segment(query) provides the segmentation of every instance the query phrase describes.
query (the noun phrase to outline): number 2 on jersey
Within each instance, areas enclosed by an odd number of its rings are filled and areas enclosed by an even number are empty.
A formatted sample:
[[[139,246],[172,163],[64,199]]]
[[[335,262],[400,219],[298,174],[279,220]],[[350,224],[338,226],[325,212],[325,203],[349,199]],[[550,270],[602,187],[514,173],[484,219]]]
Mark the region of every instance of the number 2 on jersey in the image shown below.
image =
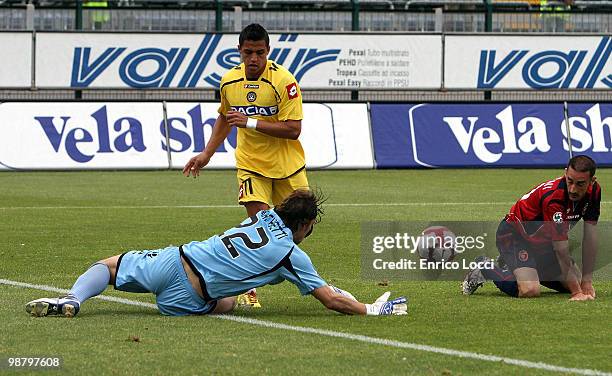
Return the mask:
[[[261,240],[259,241],[253,241],[247,233],[239,231],[229,235],[219,237],[232,258],[233,260],[241,255],[236,248],[232,243],[231,239],[240,239],[248,249],[255,250],[260,248],[266,245],[269,241],[269,239],[262,226],[255,228]],[[254,224],[256,221],[251,217],[251,223],[245,224],[237,227],[247,227]]]

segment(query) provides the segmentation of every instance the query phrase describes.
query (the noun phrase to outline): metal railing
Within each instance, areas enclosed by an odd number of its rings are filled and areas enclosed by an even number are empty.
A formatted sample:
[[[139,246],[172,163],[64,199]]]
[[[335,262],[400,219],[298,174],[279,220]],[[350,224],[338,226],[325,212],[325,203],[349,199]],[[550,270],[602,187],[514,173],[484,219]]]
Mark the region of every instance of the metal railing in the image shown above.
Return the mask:
[[[109,2],[109,8],[82,8],[82,29],[105,31],[182,31],[187,32],[236,31],[253,22],[262,23],[269,31],[352,31],[427,32],[482,32],[486,31],[509,32],[577,32],[610,33],[612,29],[612,1],[576,1],[570,12],[540,12],[539,7],[533,4],[540,0],[506,1],[493,1],[488,9],[482,0],[406,0],[402,1],[384,0],[333,0],[321,1],[297,0],[293,2],[268,0],[234,1],[155,1],[118,0]],[[72,1],[36,0],[26,7],[26,0],[0,0],[0,30],[78,30],[77,20],[79,16]],[[489,31],[486,26],[487,11],[491,12],[492,25]]]
[[[136,101],[164,100],[169,101],[218,101],[214,90],[94,90],[82,90],[81,100]],[[358,92],[358,102],[453,102],[482,101],[485,97],[485,91],[417,91],[413,90],[397,91],[370,91],[364,90]],[[532,101],[540,101],[544,102],[569,100],[574,101],[612,101],[612,91],[595,90],[587,91],[554,91],[498,90],[491,93],[490,100],[495,101],[515,101],[519,102]],[[74,90],[41,89],[43,90],[0,90],[0,99],[8,101],[70,101],[75,99]],[[302,90],[304,102],[349,102],[354,101],[351,91],[313,90]]]

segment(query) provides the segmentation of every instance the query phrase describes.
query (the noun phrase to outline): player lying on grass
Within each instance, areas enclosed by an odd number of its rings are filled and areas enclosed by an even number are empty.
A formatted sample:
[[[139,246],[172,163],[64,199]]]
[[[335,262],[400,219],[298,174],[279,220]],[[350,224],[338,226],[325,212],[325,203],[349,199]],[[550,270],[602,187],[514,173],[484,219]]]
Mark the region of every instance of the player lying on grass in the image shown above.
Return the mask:
[[[592,277],[597,251],[597,232],[596,227],[600,212],[601,189],[595,178],[596,164],[589,156],[575,156],[569,162],[562,177],[540,184],[516,202],[499,226],[496,235],[497,246],[500,254],[498,260],[505,268],[495,266],[495,269],[475,269],[468,272],[462,286],[463,293],[467,295],[473,294],[487,280],[492,280],[499,289],[510,296],[519,297],[536,297],[540,295],[540,284],[560,292],[571,293],[571,300],[578,301],[595,299],[595,291],[592,284]],[[582,242],[582,273],[577,267],[569,252],[568,232],[582,217],[584,221],[584,230]],[[477,261],[485,261],[486,257],[480,255]]]
[[[329,309],[347,314],[376,315],[407,314],[406,298],[400,298],[388,301],[389,293],[384,294],[372,304],[362,304],[340,289],[330,287],[317,273],[307,254],[297,246],[312,233],[316,221],[322,213],[320,196],[308,190],[296,190],[279,205],[273,209],[260,211],[237,226],[203,241],[195,241],[176,247],[145,251],[132,251],[97,262],[79,277],[67,296],[54,299],[37,299],[26,304],[26,311],[35,316],[60,315],[71,317],[77,314],[84,301],[103,292],[110,283],[118,290],[141,293],[151,292],[156,295],[158,309],[164,315],[217,314],[231,312],[236,304],[236,296],[256,287],[278,283],[287,280],[296,285],[303,295],[311,294]]]

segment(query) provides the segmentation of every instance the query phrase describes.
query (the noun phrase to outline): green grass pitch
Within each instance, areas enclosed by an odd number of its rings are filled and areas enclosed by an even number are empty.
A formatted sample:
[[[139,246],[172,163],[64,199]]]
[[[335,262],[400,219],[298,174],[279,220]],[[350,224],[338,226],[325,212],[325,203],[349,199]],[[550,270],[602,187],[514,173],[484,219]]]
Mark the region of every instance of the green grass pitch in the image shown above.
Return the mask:
[[[568,297],[544,289],[543,298],[528,300],[506,298],[490,283],[469,298],[459,294],[458,282],[427,282],[389,281],[388,288],[360,278],[360,223],[371,220],[500,220],[512,202],[536,184],[560,174],[562,170],[470,170],[316,171],[308,173],[311,184],[322,189],[329,198],[323,222],[317,225],[313,234],[302,245],[324,279],[355,294],[362,301],[372,301],[387,288],[396,296],[402,294],[409,298],[409,315],[397,317],[349,317],[328,311],[312,297],[301,297],[295,287],[287,282],[259,289],[262,310],[238,311],[236,315],[277,323],[321,329],[570,367],[611,372],[612,304],[612,282],[597,282],[597,301],[582,303],[568,302]],[[62,356],[64,374],[130,375],[207,374],[377,374],[450,375],[553,374],[545,370],[392,347],[318,335],[256,326],[209,317],[162,317],[156,310],[93,299],[86,302],[77,318],[31,318],[23,311],[26,301],[56,294],[0,284],[0,358],[15,356]],[[244,209],[230,206],[237,202],[234,171],[204,171],[199,179],[183,178],[179,171],[0,173],[0,279],[68,288],[93,261],[133,249],[153,249],[207,238],[243,220]],[[612,206],[605,200],[612,183],[612,170],[601,169],[597,174],[603,190],[602,220],[610,221]],[[124,293],[108,288],[105,295],[153,303],[153,295]],[[404,203],[423,203],[415,206],[342,206],[338,203]],[[459,203],[466,205],[442,205],[440,201]],[[610,251],[603,244],[600,251]]]

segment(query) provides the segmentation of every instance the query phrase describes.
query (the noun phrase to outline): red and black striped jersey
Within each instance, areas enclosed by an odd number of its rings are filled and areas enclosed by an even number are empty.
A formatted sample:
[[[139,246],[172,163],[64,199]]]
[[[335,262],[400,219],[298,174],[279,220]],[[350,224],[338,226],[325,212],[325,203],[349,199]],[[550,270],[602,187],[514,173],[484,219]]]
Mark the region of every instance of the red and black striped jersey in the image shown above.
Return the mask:
[[[532,242],[538,243],[567,240],[569,230],[581,219],[591,222],[597,222],[600,214],[601,188],[596,181],[589,187],[583,199],[577,202],[570,200],[567,189],[566,178],[562,177],[542,183],[523,196],[513,205],[506,219],[509,222],[523,223],[521,227]]]

